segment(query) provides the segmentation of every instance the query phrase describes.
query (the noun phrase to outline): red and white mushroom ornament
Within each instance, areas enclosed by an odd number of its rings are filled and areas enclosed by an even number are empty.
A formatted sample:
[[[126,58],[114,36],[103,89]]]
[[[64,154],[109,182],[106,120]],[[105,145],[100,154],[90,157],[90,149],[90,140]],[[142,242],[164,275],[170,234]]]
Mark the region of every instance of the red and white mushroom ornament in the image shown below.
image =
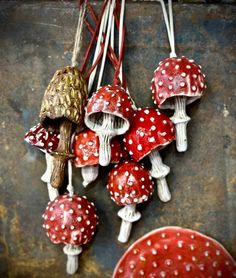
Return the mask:
[[[67,194],[58,196],[55,200],[49,203],[43,215],[44,222],[43,226],[49,239],[55,244],[64,243],[66,246],[62,249],[68,258],[67,263],[67,274],[73,274],[77,271],[78,267],[78,256],[82,251],[81,245],[86,244],[91,240],[95,232],[96,227],[98,224],[98,218],[94,204],[91,201],[90,203],[84,195],[83,197],[76,195],[71,196]]]
[[[132,245],[129,248],[120,259],[115,269],[112,278],[128,278],[132,277],[139,278],[146,277],[155,278],[159,277],[164,278],[180,277],[197,278],[216,278],[220,277],[225,278],[231,278],[236,277],[236,262],[224,248],[224,247],[215,240],[205,235],[195,231],[178,227],[165,227],[153,231],[140,238]]]
[[[110,193],[112,200],[119,206],[123,206],[125,207],[119,210],[118,215],[122,220],[122,222],[118,239],[120,242],[124,243],[128,241],[132,227],[132,223],[139,220],[141,217],[141,213],[136,210],[136,205],[144,202],[148,200],[151,196],[153,192],[153,182],[148,170],[145,169],[144,166],[132,161],[126,161],[114,166],[112,170],[109,174],[109,178],[107,187]]]
[[[52,187],[50,183],[50,181],[53,169],[53,164],[54,158],[50,153],[56,150],[58,146],[60,135],[59,133],[56,133],[46,130],[40,123],[33,127],[25,134],[24,139],[27,143],[36,147],[45,153],[46,163],[46,170],[44,174],[42,175],[41,180],[46,183],[47,183],[49,198],[52,202],[57,195],[58,197],[58,191],[57,189]]]
[[[123,135],[129,129],[133,114],[132,102],[129,96],[123,87],[116,85],[108,85],[100,88],[92,97],[89,101],[87,107],[86,106],[85,123],[89,128],[98,134],[99,138],[100,147],[99,154],[99,162],[101,166],[106,166],[110,163],[111,159],[111,139],[118,135]]]
[[[187,134],[186,130],[188,122],[190,121],[190,117],[186,113],[186,106],[198,99],[202,96],[203,92],[206,87],[205,82],[205,76],[201,70],[201,66],[196,64],[194,60],[183,57],[177,57],[175,52],[174,29],[173,24],[172,1],[168,0],[169,4],[169,18],[168,18],[164,2],[160,0],[162,7],[171,49],[170,57],[160,62],[158,67],[154,72],[154,76],[152,80],[151,86],[154,102],[160,109],[175,109],[174,115],[170,118],[175,125],[176,129],[176,147],[179,152],[185,152],[187,149]]]
[[[165,177],[170,173],[170,168],[162,162],[162,159],[159,153],[159,150],[162,149],[172,142],[175,138],[175,130],[173,125],[171,121],[167,116],[163,115],[160,111],[153,108],[137,108],[139,109],[135,112],[132,124],[128,132],[124,136],[123,140],[125,148],[131,156],[135,161],[139,161],[145,157],[148,156],[152,165],[151,174],[157,181],[158,195],[162,202],[166,202],[171,199],[171,195]]]
[[[75,156],[74,163],[75,167],[81,168],[81,172],[83,179],[83,186],[85,187],[96,179],[98,175],[99,167],[99,140],[98,136],[94,131],[90,130],[86,130],[82,132],[75,135],[73,143],[73,152]],[[124,156],[124,152],[121,148],[121,146],[116,137],[111,140],[111,163],[119,163]]]

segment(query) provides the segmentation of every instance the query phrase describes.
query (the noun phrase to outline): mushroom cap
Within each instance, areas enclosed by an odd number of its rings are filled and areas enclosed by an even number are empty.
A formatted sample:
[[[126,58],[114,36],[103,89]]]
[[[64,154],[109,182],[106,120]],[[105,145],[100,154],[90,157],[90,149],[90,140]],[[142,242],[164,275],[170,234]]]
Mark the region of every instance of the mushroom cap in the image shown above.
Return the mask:
[[[193,102],[197,99],[201,97],[203,92],[206,87],[204,82],[205,78],[201,71],[201,67],[192,60],[182,56],[181,58],[175,57],[166,59],[160,62],[158,67],[154,72],[154,77],[153,77],[151,86],[155,101],[154,102],[159,108],[166,109],[174,109],[174,101],[170,98],[178,96],[186,96],[187,98],[186,103],[189,104]]]
[[[86,109],[85,119],[84,119],[86,126],[96,132],[99,125],[94,125],[95,121],[97,123],[99,118],[103,112],[105,113],[113,115],[117,117],[121,123],[115,127],[118,136],[119,135],[124,134],[128,130],[130,126],[130,122],[132,119],[133,115],[132,100],[123,87],[116,85],[109,85],[101,87],[97,92],[95,92],[88,102]]]
[[[161,114],[159,110],[152,108],[140,108],[135,112],[132,124],[128,132],[124,136],[123,140],[125,148],[136,162],[149,154],[151,151],[157,148],[160,149],[171,143],[175,138],[175,131],[174,126],[170,119],[166,115]]]
[[[229,278],[236,277],[236,263],[223,246],[213,239],[195,231],[178,227],[167,227],[155,230],[145,235],[139,239],[132,245],[129,248],[120,259],[113,273],[113,278],[146,277],[154,278],[159,277],[184,277],[193,278],[216,277]]]
[[[25,134],[24,139],[26,142],[44,151],[49,152],[49,153],[54,151],[57,149],[60,137],[60,134],[51,132],[52,131],[48,131],[39,123],[33,127]]]
[[[144,166],[136,162],[132,161],[126,161],[119,164],[115,165],[111,172],[109,174],[109,178],[107,188],[109,190],[112,200],[119,206],[129,205],[134,204],[138,204],[148,200],[153,193],[153,182],[148,170],[144,168]]]
[[[57,70],[49,84],[45,92],[43,100],[39,117],[41,122],[43,126],[48,128],[52,128],[53,130],[58,129],[59,121],[54,121],[61,118],[65,118],[78,125],[83,122],[84,114],[84,108],[86,104],[88,92],[87,88],[87,84],[81,72],[77,68],[68,66],[60,70]]]
[[[77,167],[82,167],[90,165],[98,165],[99,163],[99,138],[97,134],[93,131],[89,129],[75,135],[73,143],[73,150],[75,155],[74,164]],[[111,141],[111,163],[117,163],[123,158],[124,154],[123,149],[122,151],[121,146],[117,138],[113,138]]]
[[[96,226],[98,225],[98,217],[96,213],[96,209],[93,203],[88,201],[85,196],[82,197],[74,194],[71,198],[68,194],[63,195],[59,195],[56,199],[49,203],[43,215],[44,221],[43,226],[46,230],[47,235],[52,242],[56,244],[61,243],[67,244],[80,245],[88,243],[92,238],[94,234]]]

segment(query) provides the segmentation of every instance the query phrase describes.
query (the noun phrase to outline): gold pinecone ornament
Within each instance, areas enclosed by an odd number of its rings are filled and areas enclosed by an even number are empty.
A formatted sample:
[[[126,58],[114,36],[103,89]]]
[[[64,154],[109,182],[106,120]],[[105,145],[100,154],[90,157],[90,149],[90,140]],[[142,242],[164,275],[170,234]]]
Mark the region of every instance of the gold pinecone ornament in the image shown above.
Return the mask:
[[[80,71],[77,68],[68,66],[63,69],[59,70],[55,73],[46,90],[44,96],[39,117],[42,124],[47,129],[60,132],[60,141],[57,149],[54,155],[56,159],[54,164],[53,171],[51,178],[51,185],[57,188],[62,185],[64,178],[66,162],[72,156],[70,153],[70,142],[73,128],[73,124],[80,125],[83,123],[84,114],[84,110],[87,100],[88,93],[86,81]]]

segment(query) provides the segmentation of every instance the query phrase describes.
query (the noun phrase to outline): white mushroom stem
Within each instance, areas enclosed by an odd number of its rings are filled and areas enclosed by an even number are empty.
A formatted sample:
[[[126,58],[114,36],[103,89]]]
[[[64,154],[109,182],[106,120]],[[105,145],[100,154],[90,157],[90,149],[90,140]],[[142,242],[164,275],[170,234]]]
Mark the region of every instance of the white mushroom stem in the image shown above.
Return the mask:
[[[46,170],[44,174],[42,175],[41,180],[46,183],[47,183],[48,193],[50,201],[53,201],[59,194],[59,193],[57,189],[52,187],[50,183],[51,176],[53,169],[53,165],[54,157],[48,153],[46,151],[45,155],[46,163]]]
[[[111,114],[103,113],[102,124],[102,125],[97,132],[97,133],[99,137],[99,141],[100,145],[99,150],[99,163],[101,166],[105,166],[109,165],[111,158],[111,148],[110,143],[111,139],[115,136],[115,134],[113,130],[114,128],[115,116]]]
[[[87,185],[94,181],[97,178],[99,170],[99,166],[97,165],[91,165],[93,166],[88,166],[82,167],[81,172],[83,179],[83,183],[82,183],[85,188],[87,187]]]
[[[122,220],[121,226],[120,228],[120,232],[118,237],[118,241],[125,243],[128,241],[131,231],[132,227],[132,223],[139,220],[141,217],[141,213],[136,211],[136,205],[134,204],[130,205],[127,205],[123,208],[118,211],[118,215]]]
[[[187,149],[188,144],[187,141],[187,133],[186,128],[187,130],[187,125],[191,118],[186,114],[186,97],[184,96],[174,97],[175,105],[175,111],[174,115],[170,118],[173,123],[175,124],[176,132],[176,147],[178,152],[185,152]]]
[[[78,269],[79,264],[78,259],[78,255],[82,252],[82,248],[80,246],[69,244],[67,244],[63,249],[64,252],[67,256],[67,265],[66,269],[67,273],[71,275],[75,274]]]
[[[171,195],[165,177],[169,174],[170,170],[170,168],[162,162],[162,159],[157,149],[154,149],[149,155],[149,156],[152,166],[151,172],[151,176],[155,178],[157,183],[157,187],[158,195],[161,201],[166,202],[170,201],[171,199]]]

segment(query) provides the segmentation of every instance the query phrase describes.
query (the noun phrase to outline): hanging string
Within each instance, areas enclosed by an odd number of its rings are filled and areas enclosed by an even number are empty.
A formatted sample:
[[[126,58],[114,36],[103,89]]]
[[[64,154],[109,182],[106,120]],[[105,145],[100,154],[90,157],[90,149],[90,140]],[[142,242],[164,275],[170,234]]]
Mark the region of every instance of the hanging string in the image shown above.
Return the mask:
[[[111,7],[110,5],[109,12],[109,16],[107,30],[105,44],[103,52],[102,62],[101,63],[99,75],[97,85],[97,89],[99,89],[101,84],[104,70],[105,63],[107,54],[108,44],[110,39],[110,35],[111,29],[112,21],[115,5],[116,0],[112,0]]]
[[[82,43],[82,35],[83,23],[85,15],[86,7],[87,4],[87,0],[85,0],[81,5],[80,7],[78,23],[77,28],[75,39],[74,47],[71,62],[73,67],[74,66],[78,66],[78,56],[80,52]]]
[[[84,72],[86,65],[87,62],[89,57],[90,52],[94,43],[97,38],[97,33],[98,33],[101,21],[104,15],[104,11],[105,11],[108,0],[106,0],[104,3],[101,14],[100,13],[99,19],[97,19],[94,11],[90,3],[87,4],[88,10],[90,13],[95,22],[96,26],[94,31],[92,35],[92,38],[88,47],[85,55],[84,58],[82,65],[80,69],[81,72]],[[88,24],[88,22],[85,18],[84,21],[87,26]]]
[[[122,0],[121,5],[120,16],[119,33],[119,55],[120,57],[123,56],[124,50],[124,35],[125,31],[124,24],[124,20],[125,4],[125,0]],[[119,78],[122,85],[123,83],[123,64],[121,61],[120,66]]]
[[[93,61],[92,65],[95,62],[98,56],[101,49],[101,42],[103,42],[103,33],[105,30],[107,25],[109,10],[110,5],[110,1],[109,0],[106,4],[106,7],[101,21],[98,38],[97,43],[95,50]],[[90,92],[96,75],[97,67],[98,66],[96,66],[93,71],[89,77],[88,84],[88,91]]]
[[[168,0],[168,8],[169,16],[168,16],[165,5],[164,0],[159,0],[159,1],[161,5],[167,32],[168,37],[171,50],[170,55],[170,57],[176,57],[175,44],[174,27],[173,19],[173,15],[172,0]]]

